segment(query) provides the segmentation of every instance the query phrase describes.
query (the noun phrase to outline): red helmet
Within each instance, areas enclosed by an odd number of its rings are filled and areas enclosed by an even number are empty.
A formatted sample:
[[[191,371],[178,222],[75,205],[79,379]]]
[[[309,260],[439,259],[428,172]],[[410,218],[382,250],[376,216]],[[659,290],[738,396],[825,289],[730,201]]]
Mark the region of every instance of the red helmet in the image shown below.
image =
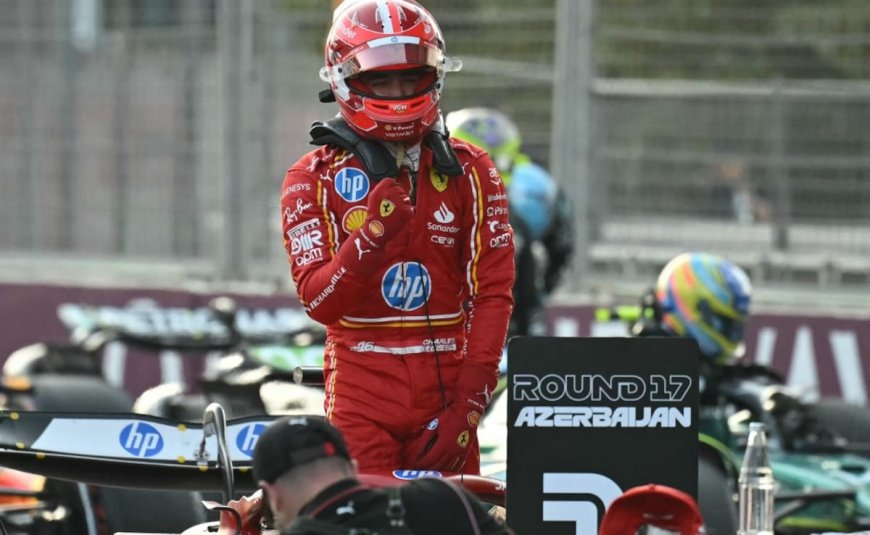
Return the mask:
[[[602,520],[598,535],[625,535],[638,533],[643,526],[651,526],[661,531],[683,535],[700,535],[705,533],[702,516],[694,499],[684,492],[664,485],[650,484],[629,489],[610,504]]]
[[[339,106],[341,115],[353,130],[364,137],[397,142],[412,142],[420,139],[433,128],[439,117],[438,103],[444,84],[445,73],[461,70],[461,60],[445,56],[443,38],[437,22],[427,10],[412,0],[346,0],[335,10],[333,24],[326,41],[325,52],[325,65],[320,72],[321,79],[329,84]],[[392,97],[376,96],[353,77],[366,71],[403,70],[420,69],[423,74],[415,91],[409,96]]]

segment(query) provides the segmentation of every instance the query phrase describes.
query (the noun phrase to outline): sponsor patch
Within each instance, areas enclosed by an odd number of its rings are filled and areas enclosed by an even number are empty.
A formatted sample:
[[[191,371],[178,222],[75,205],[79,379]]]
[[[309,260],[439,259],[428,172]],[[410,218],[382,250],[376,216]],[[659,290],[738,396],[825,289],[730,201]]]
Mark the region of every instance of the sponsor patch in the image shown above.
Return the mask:
[[[432,290],[432,282],[427,269],[422,263],[414,262],[402,262],[394,264],[388,268],[383,277],[381,286],[383,299],[390,307],[404,311],[410,311],[420,308],[427,302]]]
[[[430,241],[435,244],[445,247],[455,247],[455,238],[451,236],[435,235],[430,235]]]
[[[489,242],[491,248],[496,248],[507,247],[511,242],[511,233],[508,232],[494,237]]]
[[[354,242],[355,246],[358,252],[358,258],[360,261],[364,254],[372,252],[372,250],[368,248],[365,248],[360,237],[355,237]]]
[[[318,296],[308,304],[307,310],[313,310],[318,306],[330,295],[334,292],[335,286],[346,272],[346,268],[342,266],[339,271],[332,275],[330,282]]]
[[[432,231],[441,232],[452,234],[457,234],[461,229],[457,226],[443,225],[430,222],[427,222],[427,229]]]
[[[309,264],[313,262],[321,261],[323,257],[322,249],[318,248],[307,251],[303,251],[293,257],[296,266],[304,266]]]
[[[335,177],[334,182],[336,191],[341,198],[348,202],[357,202],[362,200],[369,194],[370,183],[366,174],[360,169],[352,167],[346,167],[338,171]]]
[[[423,478],[425,477],[442,478],[441,472],[432,470],[394,470],[392,473],[395,478],[402,480],[413,480]]]
[[[436,418],[429,422],[426,429],[431,431],[437,429],[439,422],[438,418]]]
[[[389,200],[385,199],[381,201],[379,208],[379,212],[382,217],[386,217],[390,215],[395,211],[396,207],[394,203]]]
[[[164,441],[162,436],[156,428],[146,423],[140,422],[134,422],[124,427],[119,436],[119,442],[123,449],[135,457],[140,457],[144,458],[151,457],[159,453],[164,448]]]
[[[342,219],[342,227],[348,234],[362,227],[366,217],[366,209],[362,207],[358,206],[352,208],[345,213]]]
[[[467,414],[467,420],[470,425],[474,427],[478,426],[480,421],[481,415],[476,411],[472,411]]]
[[[313,206],[313,203],[305,202],[301,198],[297,198],[295,207],[286,206],[284,210],[284,217],[287,225],[291,225],[298,222],[300,216],[304,211]]]
[[[437,222],[443,224],[447,224],[452,222],[455,218],[454,214],[452,213],[444,202],[441,202],[439,208],[435,211],[433,215]]]
[[[236,439],[236,445],[240,451],[249,457],[253,457],[253,452],[257,441],[266,428],[266,425],[261,423],[253,423],[243,427]]]
[[[382,223],[378,221],[371,221],[368,226],[368,230],[373,236],[378,237],[382,236],[384,232],[384,228]]]
[[[469,442],[470,438],[470,434],[468,430],[464,430],[458,435],[456,443],[462,448],[466,448]]]
[[[290,238],[298,237],[306,233],[315,228],[320,226],[320,221],[316,218],[312,218],[301,223],[291,228],[287,232],[287,237]]]
[[[439,192],[443,192],[447,189],[448,181],[448,177],[438,172],[433,167],[430,171],[430,181],[435,189]]]
[[[498,171],[496,167],[490,167],[488,171],[489,177],[490,182],[495,185],[500,185],[502,181]]]
[[[509,229],[509,224],[505,222],[497,220],[491,220],[487,222],[488,228],[489,226],[490,233],[495,234],[499,231],[503,231]]]
[[[289,186],[284,189],[282,193],[282,199],[287,196],[301,191],[311,191],[311,185],[307,183],[298,183]]]
[[[288,237],[291,243],[291,254],[295,255],[315,249],[323,246],[322,233],[320,230],[316,229],[294,235],[288,232]]]

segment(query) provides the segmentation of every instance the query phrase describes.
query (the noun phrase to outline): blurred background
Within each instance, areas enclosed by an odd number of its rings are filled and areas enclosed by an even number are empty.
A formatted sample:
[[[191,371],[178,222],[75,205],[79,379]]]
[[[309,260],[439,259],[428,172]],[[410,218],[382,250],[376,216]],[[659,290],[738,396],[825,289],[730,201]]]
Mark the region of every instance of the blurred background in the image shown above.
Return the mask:
[[[572,271],[560,290],[560,299],[637,297],[669,258],[685,250],[704,250],[730,257],[750,271],[763,303],[870,311],[870,4],[864,0],[761,2],[754,0],[425,0],[443,30],[449,54],[463,58],[464,70],[448,77],[443,110],[485,105],[508,111],[521,126],[527,152],[551,170],[573,200],[580,231]],[[280,237],[279,190],[285,169],[307,150],[309,123],[330,118],[338,108],[317,102],[323,40],[331,19],[331,2],[319,0],[0,0],[0,277],[6,281],[90,282],[170,286],[238,284],[286,292],[292,285]]]

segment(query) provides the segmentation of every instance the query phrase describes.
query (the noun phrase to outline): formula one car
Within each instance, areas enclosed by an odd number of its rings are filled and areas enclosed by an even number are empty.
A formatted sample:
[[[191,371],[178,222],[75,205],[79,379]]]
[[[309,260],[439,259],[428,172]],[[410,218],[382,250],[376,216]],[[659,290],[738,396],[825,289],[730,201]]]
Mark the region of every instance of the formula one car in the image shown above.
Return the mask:
[[[744,453],[750,422],[764,422],[766,429],[773,473],[777,484],[775,499],[776,533],[794,535],[834,531],[846,532],[870,529],[870,410],[835,399],[807,400],[786,386],[783,378],[772,368],[739,361],[714,367],[702,368],[703,387],[700,398],[699,419],[700,432],[698,501],[710,535],[733,534],[737,528],[737,480]],[[618,310],[599,310],[596,316],[598,330],[609,336],[631,336],[650,311],[651,296],[645,295],[640,307],[622,307]]]
[[[202,423],[183,422],[136,414],[63,413],[4,411],[0,414],[0,465],[57,481],[75,481],[77,485],[89,484],[130,489],[170,489],[222,494],[223,503],[240,497],[239,492],[252,492],[257,488],[250,474],[252,452],[259,434],[273,421],[271,416],[251,416],[227,421],[221,405],[214,403],[206,407]],[[0,507],[0,520],[8,533],[42,534],[47,533],[94,533],[78,518],[49,515],[60,497],[47,491],[0,488],[0,497],[24,497],[29,502]],[[393,472],[361,475],[363,482],[375,486],[392,485],[420,477],[443,477],[462,485],[488,503],[504,506],[505,482],[492,478],[410,470],[398,470]],[[269,533],[260,529],[259,516],[240,521],[233,509],[208,500],[204,506],[189,504],[204,515],[206,509],[221,512],[221,520],[196,524],[184,530],[184,534],[215,533],[220,525],[234,527],[221,533]],[[23,514],[42,519],[39,523],[26,524],[18,517]],[[143,515],[160,516],[162,510],[146,510],[147,504],[140,506]]]
[[[149,300],[136,300],[124,307],[93,306],[70,303],[59,306],[58,317],[70,333],[70,341],[65,343],[36,343],[13,352],[3,364],[3,376],[16,378],[43,375],[103,377],[103,352],[110,342],[120,342],[129,348],[161,358],[166,351],[178,358],[196,357],[205,361],[205,370],[195,383],[169,382],[148,387],[136,400],[132,411],[173,419],[198,419],[209,402],[220,402],[231,417],[267,413],[312,413],[322,406],[322,392],[312,388],[297,386],[290,380],[295,366],[323,366],[325,329],[296,309],[247,310],[238,308],[232,298],[218,297],[202,308],[164,308]],[[38,405],[23,408],[53,410]]]

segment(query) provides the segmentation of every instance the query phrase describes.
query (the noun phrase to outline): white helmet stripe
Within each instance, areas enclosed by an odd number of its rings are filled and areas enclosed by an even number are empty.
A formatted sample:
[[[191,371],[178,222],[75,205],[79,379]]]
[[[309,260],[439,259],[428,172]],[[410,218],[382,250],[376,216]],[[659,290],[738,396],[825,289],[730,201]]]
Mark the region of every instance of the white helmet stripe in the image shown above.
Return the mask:
[[[377,16],[380,20],[383,27],[384,33],[390,34],[395,33],[393,25],[393,18],[390,12],[390,6],[386,0],[377,0]]]

